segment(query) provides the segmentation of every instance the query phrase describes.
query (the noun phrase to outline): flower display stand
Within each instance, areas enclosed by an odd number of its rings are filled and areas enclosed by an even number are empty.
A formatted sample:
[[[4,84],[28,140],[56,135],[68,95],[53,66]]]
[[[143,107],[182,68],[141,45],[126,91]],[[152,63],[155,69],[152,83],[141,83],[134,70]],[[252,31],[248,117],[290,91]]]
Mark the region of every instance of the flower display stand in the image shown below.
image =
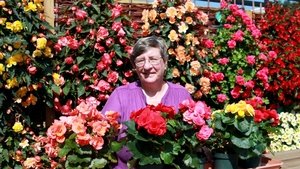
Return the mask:
[[[269,158],[270,157],[263,156],[261,160],[261,162],[260,166],[255,169],[280,169],[283,164],[283,162],[281,160]]]

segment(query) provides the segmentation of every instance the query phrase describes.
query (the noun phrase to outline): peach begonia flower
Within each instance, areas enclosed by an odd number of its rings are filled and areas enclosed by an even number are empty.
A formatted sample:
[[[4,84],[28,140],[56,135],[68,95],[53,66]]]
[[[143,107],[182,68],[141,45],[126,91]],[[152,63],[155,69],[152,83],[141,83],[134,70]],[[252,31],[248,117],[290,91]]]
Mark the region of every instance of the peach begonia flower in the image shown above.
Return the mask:
[[[196,88],[194,88],[196,87],[191,84],[187,83],[186,82],[185,87],[190,94],[193,94],[194,93]]]
[[[30,157],[32,158],[28,158],[24,161],[23,166],[25,169],[35,168],[38,166],[36,166],[38,162],[34,157]]]
[[[76,140],[75,140],[77,144],[79,144],[81,146],[89,145],[89,142],[91,138],[91,135],[89,134],[83,133],[85,134],[80,134],[76,135]]]
[[[176,23],[176,21],[175,17],[170,17],[169,19],[169,23],[172,24]]]
[[[195,9],[195,4],[193,3],[194,2],[188,1],[185,3],[185,7],[186,11],[191,12],[193,12],[196,8]]]
[[[31,105],[36,105],[37,99],[38,98],[31,93],[29,97],[27,97],[27,99],[21,103],[23,107],[27,107]]]
[[[193,22],[193,18],[189,16],[185,18],[185,22],[188,24],[192,24]]]
[[[142,11],[142,16],[141,20],[145,23],[148,22],[149,16],[149,10],[145,9]]]
[[[77,118],[75,119],[74,120],[72,124],[72,131],[77,134],[81,134],[86,133],[87,126],[86,128],[85,124],[81,118]]]
[[[167,17],[166,13],[160,13],[159,15],[162,20],[166,19]]]
[[[153,20],[154,22],[157,16],[157,14],[156,10],[153,9],[149,11],[148,18],[151,19],[149,20],[153,22]]]
[[[191,65],[190,71],[192,76],[195,76],[200,74],[200,70],[201,66],[199,61],[195,60],[197,61],[193,61],[189,64]]]
[[[174,7],[168,7],[166,11],[166,13],[167,17],[171,18],[175,18],[177,15],[177,9]]]
[[[178,69],[177,68],[173,68],[172,72],[172,76],[175,78],[180,77],[180,73]]]
[[[46,133],[49,138],[54,139],[58,142],[61,143],[63,142],[65,137],[64,136],[65,132],[66,134],[67,129],[65,125],[61,122],[57,120],[55,120],[53,124],[48,128],[47,133]]]
[[[210,79],[206,77],[201,77],[199,80],[199,85],[204,86],[210,86]]]
[[[99,136],[104,136],[110,127],[109,123],[107,121],[101,120],[103,121],[96,121],[92,122],[89,124],[92,128],[92,131],[98,135]]]
[[[177,32],[175,30],[171,30],[168,36],[168,38],[169,38],[171,42],[178,41],[179,40]]]
[[[201,11],[200,10],[199,14],[196,15],[197,19],[199,19],[203,24],[207,24],[209,18],[208,17],[208,16],[205,12]]]
[[[104,143],[104,139],[102,137],[96,136],[94,136],[90,139],[89,144],[91,145],[97,150],[101,150],[103,147]]]

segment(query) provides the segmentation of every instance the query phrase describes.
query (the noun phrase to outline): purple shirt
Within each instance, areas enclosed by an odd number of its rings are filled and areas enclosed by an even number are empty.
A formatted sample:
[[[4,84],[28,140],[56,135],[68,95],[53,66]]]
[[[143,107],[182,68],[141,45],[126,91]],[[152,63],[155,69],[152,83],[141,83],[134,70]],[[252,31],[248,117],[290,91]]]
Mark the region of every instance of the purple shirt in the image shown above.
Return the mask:
[[[102,110],[103,113],[107,111],[115,111],[121,113],[121,117],[120,122],[124,122],[129,120],[131,112],[136,111],[142,108],[146,107],[147,103],[146,102],[146,98],[142,91],[142,89],[139,82],[134,82],[127,85],[121,86],[115,89],[109,98]],[[191,98],[191,97],[187,90],[183,86],[179,85],[169,82],[167,82],[168,86],[168,89],[161,101],[162,104],[169,106],[173,106],[177,113],[179,104],[184,100]],[[131,158],[131,155],[127,148],[123,148],[118,154],[119,157],[118,164],[114,169],[128,169],[126,162]],[[124,134],[121,134],[120,137],[124,137]]]

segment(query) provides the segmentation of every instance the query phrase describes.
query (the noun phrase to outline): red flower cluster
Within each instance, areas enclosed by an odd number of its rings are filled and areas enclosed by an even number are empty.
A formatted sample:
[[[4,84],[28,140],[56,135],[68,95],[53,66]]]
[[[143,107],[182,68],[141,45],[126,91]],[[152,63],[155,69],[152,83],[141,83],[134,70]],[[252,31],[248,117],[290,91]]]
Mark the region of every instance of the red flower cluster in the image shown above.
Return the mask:
[[[280,122],[278,113],[277,112],[275,109],[267,109],[263,106],[263,102],[261,98],[257,97],[254,97],[253,99],[246,101],[248,104],[252,105],[252,106],[255,110],[254,122],[255,121],[257,123],[268,121],[269,121],[272,126],[276,126],[279,125]]]
[[[271,93],[275,93],[272,95],[273,103],[280,103],[284,105],[290,105],[296,101],[300,101],[300,93],[299,89],[300,83],[300,75],[299,77],[300,70],[299,66],[300,62],[300,19],[299,21],[300,13],[300,5],[299,3],[292,7],[286,7],[278,3],[271,3],[266,6],[266,12],[263,17],[263,18],[259,20],[259,27],[264,35],[262,39],[262,43],[260,47],[266,50],[271,50],[275,51],[279,55],[276,59],[270,62],[266,62],[265,64],[269,69],[269,76],[272,80],[268,89],[267,90]]]
[[[143,128],[150,134],[160,136],[164,135],[167,131],[167,125],[166,118],[173,118],[175,114],[175,109],[172,107],[160,104],[157,106],[149,105],[146,107],[137,111],[132,113],[130,117],[137,125],[138,129]]]

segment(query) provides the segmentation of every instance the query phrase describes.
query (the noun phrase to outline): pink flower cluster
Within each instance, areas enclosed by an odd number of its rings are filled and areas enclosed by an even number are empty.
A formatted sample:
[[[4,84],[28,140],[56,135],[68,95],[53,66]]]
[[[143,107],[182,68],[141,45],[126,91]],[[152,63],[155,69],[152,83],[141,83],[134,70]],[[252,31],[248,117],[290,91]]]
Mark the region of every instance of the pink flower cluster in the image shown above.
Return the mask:
[[[206,120],[210,119],[211,115],[211,110],[204,102],[200,101],[196,102],[190,99],[182,102],[179,106],[180,112],[182,112],[183,116],[183,121],[187,122],[188,124],[192,124],[196,129],[200,129],[199,130],[196,134],[196,136],[200,141],[204,141],[208,139],[211,135],[213,133],[213,129],[208,126]]]
[[[90,97],[85,100],[81,100],[80,104],[74,109],[69,113],[69,116],[60,116],[59,120],[55,120],[53,124],[48,128],[47,132],[47,136],[48,142],[45,146],[47,154],[51,157],[57,157],[59,149],[59,146],[64,145],[65,141],[70,135],[75,134],[75,142],[80,146],[91,146],[92,149],[97,150],[101,150],[105,143],[105,138],[111,130],[118,131],[122,126],[118,122],[119,117],[120,117],[119,113],[111,111],[106,112],[103,114],[96,109],[99,103],[94,97]]]

